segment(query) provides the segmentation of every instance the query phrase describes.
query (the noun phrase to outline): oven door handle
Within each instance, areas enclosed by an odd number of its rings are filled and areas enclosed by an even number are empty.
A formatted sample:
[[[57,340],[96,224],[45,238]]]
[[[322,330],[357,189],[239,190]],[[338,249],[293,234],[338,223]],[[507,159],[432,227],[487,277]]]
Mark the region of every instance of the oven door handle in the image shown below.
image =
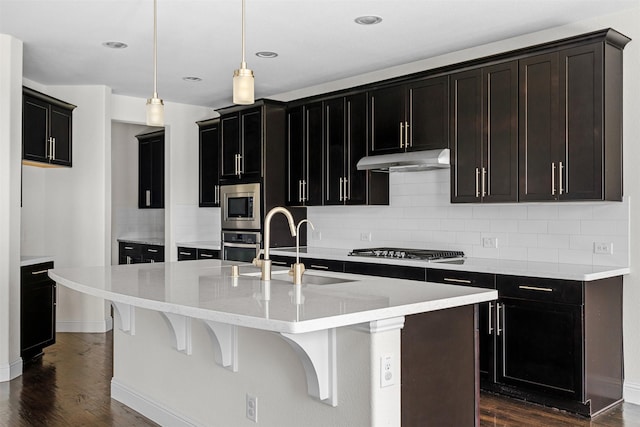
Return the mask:
[[[257,243],[252,244],[250,243],[236,243],[222,242],[222,246],[227,247],[249,248],[255,248],[260,245]]]

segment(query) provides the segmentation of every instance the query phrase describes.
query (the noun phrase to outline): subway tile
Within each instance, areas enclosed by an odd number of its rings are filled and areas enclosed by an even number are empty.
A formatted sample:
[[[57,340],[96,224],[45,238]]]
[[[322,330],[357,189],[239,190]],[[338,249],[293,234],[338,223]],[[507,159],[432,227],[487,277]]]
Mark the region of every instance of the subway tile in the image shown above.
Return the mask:
[[[581,228],[580,221],[574,220],[552,220],[548,222],[548,228],[547,232],[550,234],[581,234]]]
[[[528,206],[528,210],[527,217],[530,220],[548,220],[557,219],[559,216],[559,207],[555,204],[534,204]]]
[[[495,220],[491,220],[490,229],[491,232],[509,232],[509,233],[518,231],[518,221],[514,219],[497,219]]]
[[[538,234],[532,233],[509,233],[509,246],[514,248],[518,247],[522,248],[533,247],[538,247]]]
[[[551,262],[555,263],[559,262],[559,257],[557,249],[547,248],[528,248],[527,255],[527,260],[533,262]]]
[[[570,246],[570,235],[548,234],[542,234],[538,236],[538,248],[545,248],[568,249]]]
[[[538,233],[542,234],[548,232],[548,222],[541,220],[518,220],[518,233]]]

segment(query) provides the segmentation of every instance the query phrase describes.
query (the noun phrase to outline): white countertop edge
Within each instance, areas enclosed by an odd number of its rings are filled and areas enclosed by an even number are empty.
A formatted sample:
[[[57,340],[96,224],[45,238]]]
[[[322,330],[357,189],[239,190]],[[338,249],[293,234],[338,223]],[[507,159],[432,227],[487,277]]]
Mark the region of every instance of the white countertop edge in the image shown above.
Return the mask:
[[[220,241],[193,241],[189,242],[177,242],[175,247],[183,247],[193,249],[200,249],[219,250],[221,249],[221,245]]]
[[[50,271],[49,276],[58,283],[69,288],[80,292],[107,300],[131,305],[137,307],[167,313],[172,313],[198,319],[216,321],[222,323],[274,332],[298,334],[355,325],[372,321],[473,304],[494,300],[498,298],[498,294],[496,290],[477,288],[469,288],[470,294],[392,307],[388,307],[360,312],[301,321],[288,321],[265,319],[233,313],[229,313],[140,298],[111,292],[83,285],[66,279]]]
[[[465,257],[465,264],[451,264],[434,261],[409,260],[367,257],[349,256],[347,249],[313,248],[305,247],[300,253],[301,258],[314,258],[352,262],[404,266],[455,271],[497,274],[580,281],[591,281],[624,275],[631,273],[629,267],[541,262],[505,260],[489,258],[481,258]],[[295,257],[295,248],[272,248],[270,254],[277,255]]]
[[[164,246],[165,242],[164,238],[160,237],[120,237],[116,239],[118,242],[127,243],[144,244],[160,246]]]
[[[43,263],[52,262],[55,260],[52,256],[21,256],[20,266],[22,267],[34,265]]]

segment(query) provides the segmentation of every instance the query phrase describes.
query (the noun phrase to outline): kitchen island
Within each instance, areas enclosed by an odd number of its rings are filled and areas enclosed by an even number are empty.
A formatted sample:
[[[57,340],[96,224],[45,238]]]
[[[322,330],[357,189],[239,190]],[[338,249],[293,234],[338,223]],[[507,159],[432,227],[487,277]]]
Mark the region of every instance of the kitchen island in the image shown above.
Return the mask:
[[[111,301],[115,311],[113,397],[162,425],[253,425],[252,417],[263,425],[400,425],[400,334],[405,316],[465,307],[496,299],[498,293],[493,290],[339,273],[306,273],[302,286],[293,286],[286,270],[274,271],[272,281],[261,281],[256,268],[250,265],[214,260],[50,270],[50,277],[63,286]],[[469,336],[475,335],[475,322],[472,315],[468,324]],[[240,275],[233,278],[231,264],[239,265]]]

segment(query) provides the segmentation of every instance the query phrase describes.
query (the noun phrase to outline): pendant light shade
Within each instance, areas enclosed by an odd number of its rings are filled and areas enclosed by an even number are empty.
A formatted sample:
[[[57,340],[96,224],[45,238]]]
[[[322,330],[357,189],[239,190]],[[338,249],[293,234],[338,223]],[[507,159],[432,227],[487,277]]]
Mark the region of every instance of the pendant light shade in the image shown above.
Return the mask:
[[[254,75],[252,70],[246,67],[245,54],[245,0],[242,0],[242,61],[240,65],[240,68],[235,70],[233,76],[233,103],[243,105],[254,104]]]
[[[157,90],[157,0],[154,0],[154,40],[153,44],[154,50],[154,65],[153,63],[154,70],[154,74],[153,78],[154,82],[154,88],[153,97],[147,100],[146,107],[146,124],[149,126],[164,126],[164,105],[163,100],[158,97]]]

